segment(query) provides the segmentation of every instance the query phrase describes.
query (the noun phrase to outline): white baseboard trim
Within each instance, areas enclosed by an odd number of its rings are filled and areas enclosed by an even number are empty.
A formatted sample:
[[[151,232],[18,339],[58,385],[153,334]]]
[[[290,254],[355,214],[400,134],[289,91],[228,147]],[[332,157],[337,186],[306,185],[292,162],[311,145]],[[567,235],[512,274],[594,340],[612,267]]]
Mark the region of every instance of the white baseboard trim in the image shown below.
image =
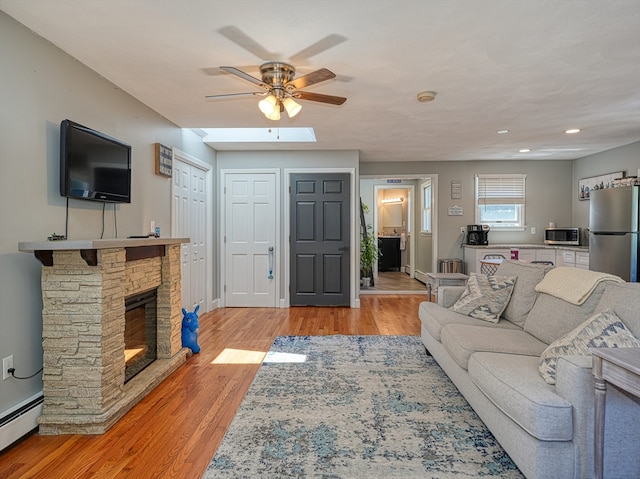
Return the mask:
[[[42,413],[43,401],[43,395],[40,393],[24,401],[14,408],[6,413],[0,420],[0,451],[1,451],[31,431],[38,427],[38,419]]]
[[[428,279],[427,278],[426,273],[416,270],[415,273],[415,279],[416,279],[424,283],[425,284],[427,284]]]

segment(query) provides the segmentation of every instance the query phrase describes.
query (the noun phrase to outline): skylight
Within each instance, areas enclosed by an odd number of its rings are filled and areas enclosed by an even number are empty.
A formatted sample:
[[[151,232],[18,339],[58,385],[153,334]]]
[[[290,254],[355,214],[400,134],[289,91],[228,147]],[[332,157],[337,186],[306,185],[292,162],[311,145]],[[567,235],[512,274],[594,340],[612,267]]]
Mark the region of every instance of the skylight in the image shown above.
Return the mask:
[[[290,128],[201,128],[207,135],[202,139],[206,143],[233,143],[274,142],[317,142],[313,128],[309,127],[292,127]]]

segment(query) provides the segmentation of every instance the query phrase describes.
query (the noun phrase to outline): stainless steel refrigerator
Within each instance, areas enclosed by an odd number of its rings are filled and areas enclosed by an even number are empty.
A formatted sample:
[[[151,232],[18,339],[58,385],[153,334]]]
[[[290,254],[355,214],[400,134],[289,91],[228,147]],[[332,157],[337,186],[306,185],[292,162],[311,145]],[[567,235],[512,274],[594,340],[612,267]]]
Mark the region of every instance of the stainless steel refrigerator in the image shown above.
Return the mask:
[[[639,226],[640,222],[639,186],[612,188],[592,191],[590,197],[589,270],[611,273],[618,276],[626,281],[639,282],[640,240]]]

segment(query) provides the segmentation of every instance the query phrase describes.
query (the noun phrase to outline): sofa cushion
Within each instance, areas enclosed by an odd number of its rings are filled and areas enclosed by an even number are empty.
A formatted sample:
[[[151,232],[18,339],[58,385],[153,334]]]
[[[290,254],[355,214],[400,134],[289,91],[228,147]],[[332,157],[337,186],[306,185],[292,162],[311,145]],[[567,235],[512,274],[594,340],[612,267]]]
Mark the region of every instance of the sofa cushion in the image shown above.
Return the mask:
[[[459,300],[451,307],[453,311],[486,321],[497,323],[511,296],[516,279],[515,277],[497,276],[490,276],[471,273],[467,283],[466,288]]]
[[[459,366],[466,370],[468,366],[469,359],[474,352],[496,352],[529,355],[539,357],[547,345],[525,332],[519,329],[488,328],[481,326],[473,326],[458,324],[450,324],[442,327],[441,342],[449,354]]]
[[[535,286],[542,280],[547,271],[553,268],[553,266],[528,263],[510,260],[506,260],[501,263],[496,272],[496,275],[512,277],[516,277],[517,279],[511,298],[501,316],[522,328],[528,315],[534,304],[538,294],[535,290]]]
[[[608,283],[605,287],[602,297],[596,308],[595,312],[601,312],[607,309],[613,309],[625,325],[633,334],[636,338],[640,338],[640,283],[637,282],[633,283]]]
[[[495,353],[474,353],[469,362],[469,375],[474,383],[501,411],[535,438],[544,441],[569,441],[573,439],[573,407],[568,401],[555,394],[553,387],[546,384],[538,374],[538,357]]]
[[[592,315],[602,296],[606,285],[613,283],[604,282],[597,285],[590,297],[580,307],[545,293],[540,293],[524,324],[524,330],[544,342],[550,344],[570,331],[585,321]]]
[[[556,369],[558,358],[562,356],[577,356],[582,355],[587,356],[591,355],[589,348],[640,347],[640,341],[633,336],[613,310],[609,309],[596,314],[572,331],[549,345],[541,355],[539,363],[539,370],[542,377],[548,384],[556,384]]]
[[[489,328],[520,329],[517,326],[505,320],[501,320],[497,323],[492,323],[480,320],[464,315],[455,312],[449,309],[444,308],[433,302],[422,302],[419,307],[419,316],[423,326],[437,341],[441,341],[441,332],[444,325],[451,324],[464,324],[474,326],[481,326]]]

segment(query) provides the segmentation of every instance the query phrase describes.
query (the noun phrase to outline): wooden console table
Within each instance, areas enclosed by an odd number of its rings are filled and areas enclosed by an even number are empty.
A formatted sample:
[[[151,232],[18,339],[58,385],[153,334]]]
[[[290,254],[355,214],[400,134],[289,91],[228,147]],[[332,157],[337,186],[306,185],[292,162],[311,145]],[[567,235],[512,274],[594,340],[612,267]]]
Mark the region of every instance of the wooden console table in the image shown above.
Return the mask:
[[[595,479],[603,479],[605,416],[606,390],[607,382],[623,390],[640,398],[640,348],[594,348],[590,350],[593,355],[593,373],[595,381],[595,411],[594,434],[594,455]]]

